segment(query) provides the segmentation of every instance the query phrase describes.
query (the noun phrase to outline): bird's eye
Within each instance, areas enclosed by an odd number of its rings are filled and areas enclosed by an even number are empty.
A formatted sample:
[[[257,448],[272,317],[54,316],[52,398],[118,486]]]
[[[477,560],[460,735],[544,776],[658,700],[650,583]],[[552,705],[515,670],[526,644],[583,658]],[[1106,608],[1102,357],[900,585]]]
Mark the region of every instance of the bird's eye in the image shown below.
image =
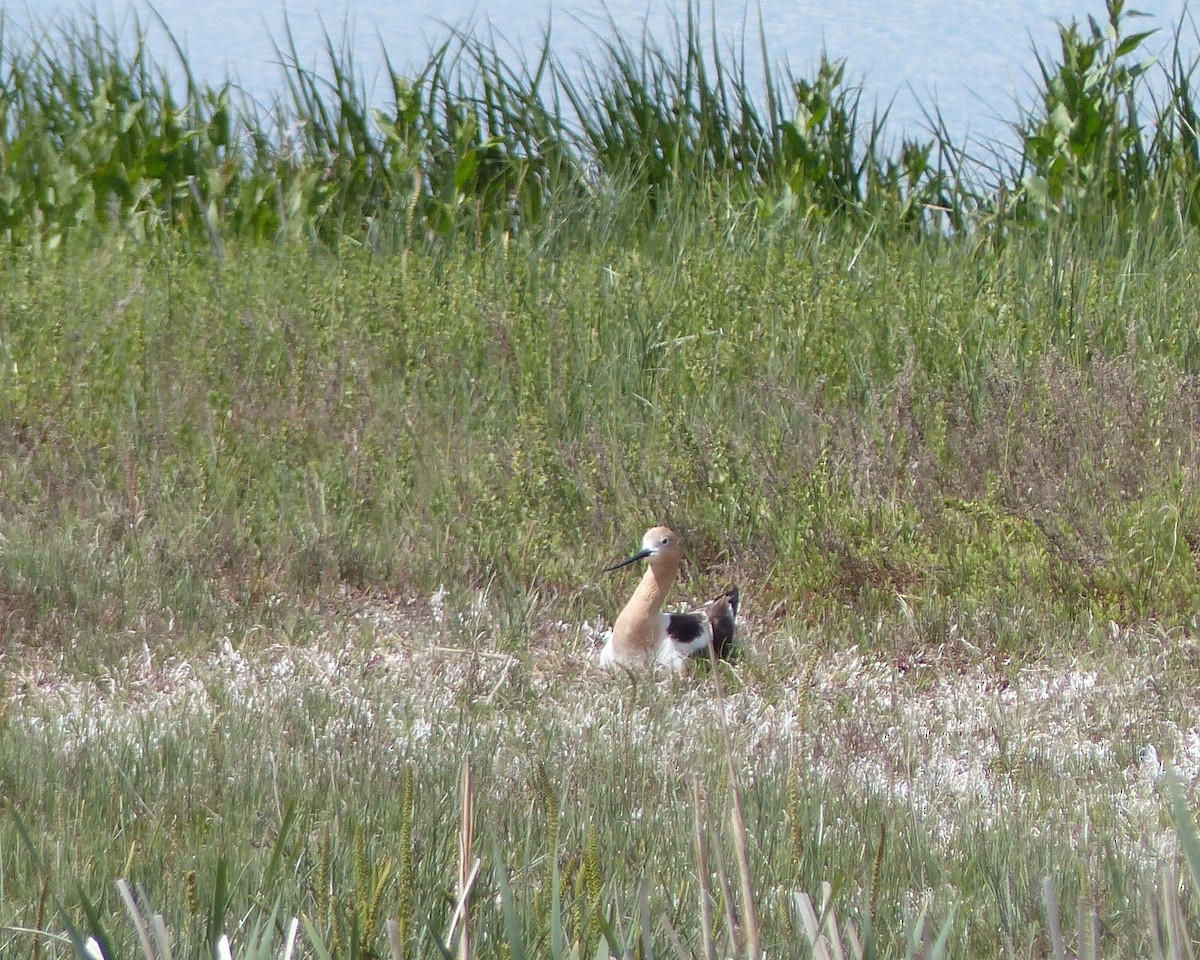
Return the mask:
[[[670,542],[670,537],[665,535],[661,538],[660,542],[663,546]]]

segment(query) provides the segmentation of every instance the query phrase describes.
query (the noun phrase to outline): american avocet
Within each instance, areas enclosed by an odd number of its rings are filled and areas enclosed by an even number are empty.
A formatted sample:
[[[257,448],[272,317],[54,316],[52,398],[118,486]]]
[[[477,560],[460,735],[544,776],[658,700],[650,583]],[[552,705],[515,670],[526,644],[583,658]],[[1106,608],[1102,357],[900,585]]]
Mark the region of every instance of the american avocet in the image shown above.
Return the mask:
[[[717,657],[728,658],[734,650],[734,634],[739,592],[735,586],[697,611],[664,614],[661,609],[667,594],[679,571],[682,557],[679,537],[666,526],[658,526],[647,531],[642,540],[642,549],[630,558],[606,568],[606,572],[648,558],[647,569],[633,595],[616,620],[612,635],[600,653],[601,666],[662,664],[681,670],[689,657],[708,657],[710,649]]]

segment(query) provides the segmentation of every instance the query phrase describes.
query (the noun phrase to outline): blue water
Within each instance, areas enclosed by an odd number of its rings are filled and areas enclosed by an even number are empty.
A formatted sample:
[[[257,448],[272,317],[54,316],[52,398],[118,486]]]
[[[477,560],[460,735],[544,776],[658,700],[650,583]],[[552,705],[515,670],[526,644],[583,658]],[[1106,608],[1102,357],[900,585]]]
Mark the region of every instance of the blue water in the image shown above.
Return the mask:
[[[759,64],[758,18],[761,14],[770,58],[801,76],[811,73],[823,49],[833,58],[845,58],[850,76],[863,84],[867,105],[891,106],[889,130],[917,134],[928,127],[923,113],[936,105],[957,142],[1007,140],[1008,124],[1033,97],[1034,50],[1055,51],[1058,21],[1105,16],[1103,3],[1080,0],[908,0],[882,4],[874,0],[762,0],[757,4],[716,3],[715,31],[722,44],[738,46],[744,37],[747,63]],[[429,48],[447,37],[450,28],[495,31],[501,49],[533,50],[550,23],[554,48],[570,64],[597,51],[596,33],[608,34],[608,18],[633,39],[646,29],[664,41],[672,39],[671,17],[682,16],[687,4],[668,0],[610,0],[607,4],[577,0],[498,0],[494,2],[387,0],[259,0],[154,0],[153,7],[185,47],[192,67],[204,79],[216,82],[229,76],[267,103],[283,88],[273,41],[285,39],[285,12],[305,65],[317,65],[326,32],[338,40],[347,37],[369,86],[380,79],[384,47],[395,66],[408,68],[422,63]],[[99,0],[96,5],[48,0],[0,1],[7,20],[21,29],[96,10],[102,23],[128,32],[135,16],[150,27],[151,41],[166,62],[171,48],[144,0]],[[1135,4],[1152,16],[1136,29],[1160,28],[1147,49],[1159,52],[1185,9],[1185,0],[1157,0]],[[1190,51],[1200,46],[1190,23],[1184,31]],[[714,8],[705,2],[706,20]]]

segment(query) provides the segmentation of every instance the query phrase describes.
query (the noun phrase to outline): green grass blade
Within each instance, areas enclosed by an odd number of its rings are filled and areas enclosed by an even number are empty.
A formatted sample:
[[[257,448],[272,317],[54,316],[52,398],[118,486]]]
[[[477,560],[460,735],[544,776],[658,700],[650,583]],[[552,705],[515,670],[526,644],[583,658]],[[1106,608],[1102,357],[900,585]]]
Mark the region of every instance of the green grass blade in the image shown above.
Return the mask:
[[[272,891],[281,866],[288,837],[296,819],[296,805],[294,801],[289,801],[284,810],[276,841],[272,847],[271,854],[264,874],[263,885],[264,892]]]
[[[1172,811],[1191,880],[1194,895],[1200,898],[1200,836],[1188,805],[1180,776],[1174,767],[1169,767],[1164,775],[1166,780]]]
[[[497,851],[494,857],[496,876],[504,922],[508,951],[512,960],[525,960],[526,955],[523,932],[515,901],[507,873],[507,869]]]
[[[228,879],[228,858],[222,853],[218,858],[214,878],[214,886],[207,924],[207,940],[210,945],[215,945],[220,936],[225,932],[225,920],[227,911],[229,907],[231,894]]]
[[[44,882],[48,881],[49,873],[23,820],[13,804],[6,802],[19,836]],[[51,894],[52,901],[56,914],[63,926],[74,950],[78,957],[86,957],[85,941],[71,920],[56,894]],[[103,929],[93,926],[94,934],[105,956],[110,958],[114,955]],[[89,904],[85,899],[85,914]]]
[[[318,960],[335,960],[326,944],[324,939],[316,928],[312,921],[307,917],[302,917],[302,923],[310,945]]]

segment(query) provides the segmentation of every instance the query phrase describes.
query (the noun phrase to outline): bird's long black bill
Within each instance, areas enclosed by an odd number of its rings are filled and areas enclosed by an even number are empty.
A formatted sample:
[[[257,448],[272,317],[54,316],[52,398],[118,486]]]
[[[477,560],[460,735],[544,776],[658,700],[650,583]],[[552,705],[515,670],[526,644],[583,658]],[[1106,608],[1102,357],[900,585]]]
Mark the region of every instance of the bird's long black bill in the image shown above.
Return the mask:
[[[653,551],[649,549],[644,549],[627,559],[605,568],[603,572],[609,572],[623,567],[643,559],[651,555]]]

